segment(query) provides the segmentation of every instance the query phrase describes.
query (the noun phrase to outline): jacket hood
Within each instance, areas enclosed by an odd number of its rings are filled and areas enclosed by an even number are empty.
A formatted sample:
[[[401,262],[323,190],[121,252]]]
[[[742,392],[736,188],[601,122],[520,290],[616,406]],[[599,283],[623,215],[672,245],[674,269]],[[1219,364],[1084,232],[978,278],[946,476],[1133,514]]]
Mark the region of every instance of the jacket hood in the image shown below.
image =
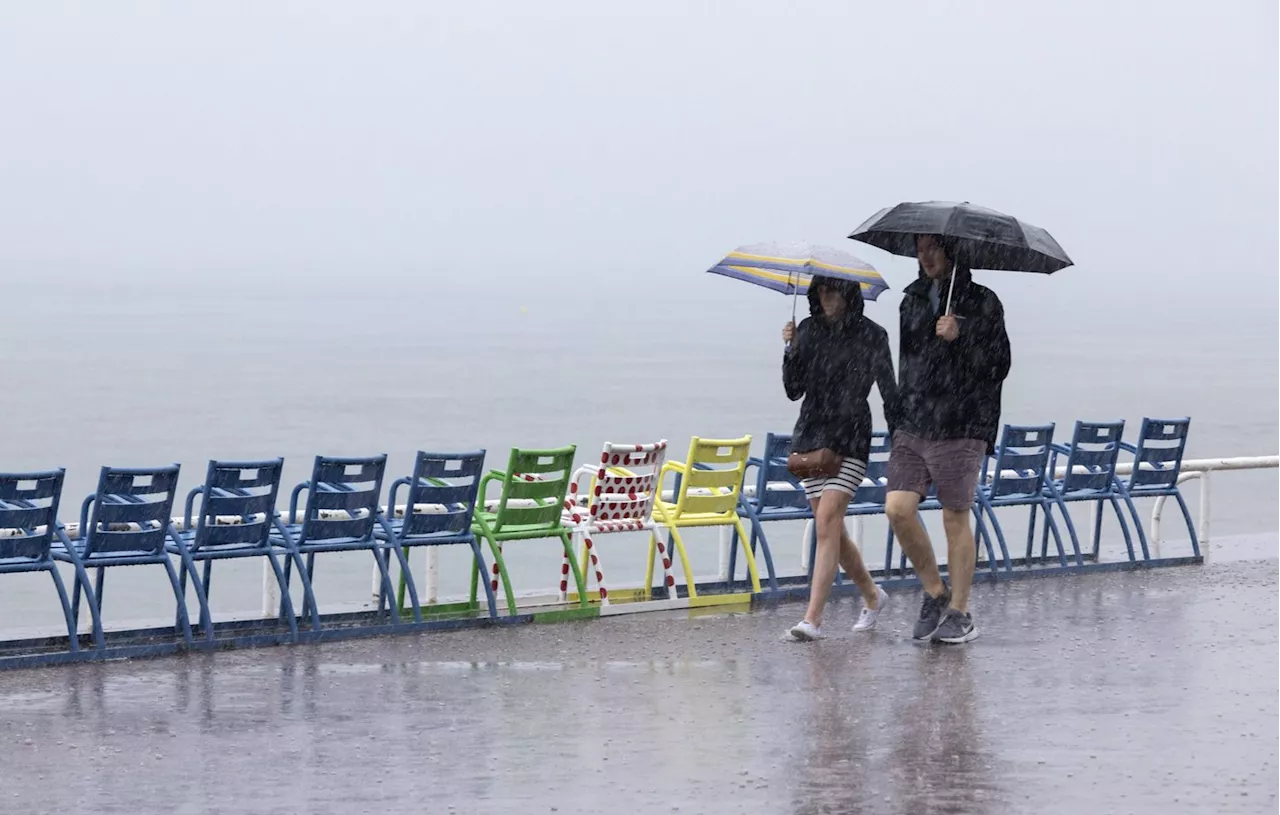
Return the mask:
[[[847,310],[843,319],[847,323],[852,322],[863,316],[864,310],[864,300],[860,284],[855,281],[842,278],[818,276],[814,276],[809,285],[807,296],[810,308],[810,316],[817,318],[823,316],[818,290],[820,285],[831,287],[840,292],[845,299]]]

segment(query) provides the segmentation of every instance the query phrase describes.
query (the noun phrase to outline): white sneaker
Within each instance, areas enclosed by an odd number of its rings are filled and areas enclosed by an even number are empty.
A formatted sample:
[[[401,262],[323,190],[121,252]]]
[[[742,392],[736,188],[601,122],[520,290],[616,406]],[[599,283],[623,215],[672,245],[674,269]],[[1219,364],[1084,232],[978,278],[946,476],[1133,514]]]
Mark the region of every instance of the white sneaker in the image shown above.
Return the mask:
[[[805,642],[823,639],[826,636],[821,629],[821,628],[813,625],[806,620],[802,620],[790,629],[789,633],[794,641]]]
[[[874,628],[881,612],[886,608],[888,600],[888,595],[881,587],[877,586],[878,603],[878,607],[873,610],[869,608],[864,604],[858,620],[853,627],[853,631],[857,632],[870,630]]]

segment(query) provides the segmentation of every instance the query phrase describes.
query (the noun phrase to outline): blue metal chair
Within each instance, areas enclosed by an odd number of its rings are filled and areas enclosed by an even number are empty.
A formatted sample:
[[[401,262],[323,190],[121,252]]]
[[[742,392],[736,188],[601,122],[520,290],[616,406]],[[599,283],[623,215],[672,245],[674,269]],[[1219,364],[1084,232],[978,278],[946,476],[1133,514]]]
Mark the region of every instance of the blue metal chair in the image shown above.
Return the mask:
[[[297,622],[280,558],[296,560],[300,570],[302,563],[278,516],[276,505],[283,466],[283,458],[261,461],[209,461],[205,484],[190,491],[186,499],[183,529],[180,533],[192,562],[203,562],[202,583],[206,598],[210,595],[211,573],[213,561],[260,557],[266,558],[274,572],[281,591],[281,616],[288,625],[291,639],[297,641],[298,635]],[[181,565],[179,583],[185,592],[188,571],[185,560]],[[193,509],[197,497],[201,498],[200,512],[193,522]],[[171,542],[166,548],[170,554],[182,555],[176,545]],[[211,618],[211,609],[202,609],[202,618]],[[274,542],[271,536],[273,529],[279,533]],[[318,627],[318,619],[313,616],[313,622]]]
[[[117,566],[162,565],[169,577],[177,604],[177,629],[188,647],[194,644],[184,592],[165,546],[170,542],[185,568],[193,573],[193,585],[201,611],[200,623],[209,641],[213,638],[212,626],[207,614],[208,606],[202,583],[194,573],[194,566],[184,540],[174,527],[171,519],[180,466],[174,463],[166,467],[137,469],[102,467],[96,493],[85,498],[80,511],[80,538],[75,541],[65,540],[62,548],[53,550],[54,559],[72,563],[78,569],[97,568],[96,578],[92,593],[85,589],[90,604],[100,616],[103,600],[105,569]],[[73,620],[78,618],[81,585],[78,580],[73,590],[72,609]]]
[[[306,555],[305,569],[299,569],[304,591],[303,616],[311,616],[314,630],[319,630],[319,620],[313,588],[314,563],[317,553],[366,550],[372,554],[380,574],[378,615],[389,605],[393,624],[401,621],[393,601],[394,592],[389,576],[386,552],[389,548],[396,553],[403,571],[409,571],[402,550],[387,543],[392,534],[379,505],[379,501],[386,463],[386,454],[358,459],[316,456],[311,479],[296,486],[291,493],[288,520],[282,534],[299,555]],[[304,489],[308,494],[302,521],[298,522],[298,501]],[[290,585],[293,560],[287,560],[285,567],[285,584]],[[385,533],[381,541],[375,533],[381,527]],[[420,621],[420,611],[414,618]]]
[[[756,468],[756,482],[754,495],[748,497],[744,489],[739,501],[739,514],[746,517],[751,526],[749,545],[754,553],[759,541],[765,558],[772,589],[777,589],[776,578],[771,553],[763,527],[764,522],[773,521],[813,519],[813,514],[800,481],[787,468],[787,460],[790,453],[792,438],[790,434],[767,433],[763,456],[747,458],[746,472]],[[735,528],[732,534],[728,570],[731,581],[736,571],[738,534]]]
[[[411,547],[461,544],[470,545],[478,572],[488,575],[489,571],[478,542],[471,530],[480,479],[484,472],[485,450],[466,453],[431,453],[418,451],[412,477],[399,478],[391,484],[388,502],[388,529],[377,529],[375,534],[403,551]],[[412,574],[408,568],[403,568],[396,603],[403,611],[406,588],[417,620],[421,618],[421,608]],[[490,617],[498,617],[495,595],[489,580],[483,582]],[[394,518],[398,492],[401,486],[408,486],[406,507],[402,518]]]
[[[69,649],[73,654],[80,651],[76,619],[63,581],[53,556],[53,540],[56,535],[66,546],[65,535],[57,519],[65,471],[61,469],[42,472],[0,474],[0,531],[10,533],[0,539],[0,574],[47,571],[54,582],[63,611],[69,637]],[[91,600],[94,645],[100,650],[103,646],[103,634],[96,606]],[[83,567],[75,563],[76,584],[89,591],[88,575]]]
[[[1157,419],[1143,418],[1137,446],[1121,442],[1121,448],[1134,456],[1134,465],[1125,491],[1131,499],[1166,496],[1174,497],[1180,508],[1187,526],[1194,555],[1201,556],[1198,538],[1190,512],[1178,486],[1189,430],[1190,419]],[[1149,559],[1145,535],[1136,509],[1130,500],[1129,507],[1142,544],[1144,559]]]
[[[1052,505],[1059,505],[1063,513],[1067,511],[1049,485],[1052,476],[1048,468],[1052,450],[1054,424],[1038,426],[1005,426],[994,459],[994,474],[988,469],[993,459],[985,459],[977,494],[978,503],[989,518],[1004,556],[1007,570],[1012,570],[1002,527],[994,511],[998,507],[1030,506],[1027,542],[1027,565],[1030,566],[1038,508],[1044,511],[1046,536],[1051,530],[1057,546],[1060,566],[1067,567],[1067,562],[1061,536],[1051,511]],[[1083,564],[1077,540],[1072,536],[1073,549],[1078,566]]]
[[[1132,538],[1120,504],[1121,499],[1132,508],[1132,502],[1127,492],[1115,475],[1125,423],[1121,421],[1106,423],[1076,421],[1070,448],[1054,443],[1049,466],[1050,475],[1057,472],[1059,455],[1066,455],[1066,469],[1063,478],[1051,477],[1046,490],[1061,510],[1069,534],[1077,551],[1079,547],[1077,532],[1066,504],[1077,502],[1096,502],[1091,559],[1096,562],[1099,554],[1104,501],[1111,504],[1122,531],[1130,561],[1135,560]],[[1047,550],[1048,526],[1043,533],[1041,548],[1042,560]],[[1145,558],[1147,550],[1146,541],[1139,524],[1138,532]],[[1030,562],[1032,551],[1029,543],[1026,559]]]

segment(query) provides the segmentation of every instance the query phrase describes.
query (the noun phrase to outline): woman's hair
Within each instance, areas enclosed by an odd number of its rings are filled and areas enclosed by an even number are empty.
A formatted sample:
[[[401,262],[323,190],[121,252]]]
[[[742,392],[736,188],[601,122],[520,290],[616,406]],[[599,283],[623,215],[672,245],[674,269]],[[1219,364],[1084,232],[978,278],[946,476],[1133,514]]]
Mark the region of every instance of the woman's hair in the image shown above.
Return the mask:
[[[864,308],[864,299],[862,293],[861,284],[856,281],[840,278],[815,276],[810,283],[807,295],[810,307],[810,315],[817,318],[823,314],[820,298],[820,289],[825,288],[833,289],[842,295],[846,304],[847,316],[851,318],[861,316]]]

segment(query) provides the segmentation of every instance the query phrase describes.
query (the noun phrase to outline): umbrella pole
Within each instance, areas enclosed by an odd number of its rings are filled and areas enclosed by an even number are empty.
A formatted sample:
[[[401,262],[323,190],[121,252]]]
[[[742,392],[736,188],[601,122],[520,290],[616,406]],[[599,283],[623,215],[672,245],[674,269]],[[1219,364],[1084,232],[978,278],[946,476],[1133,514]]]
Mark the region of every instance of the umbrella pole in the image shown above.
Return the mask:
[[[793,289],[793,304],[791,322],[794,326],[795,320],[798,295],[798,284],[792,281],[789,273],[789,283]],[[789,340],[784,347],[784,353],[790,352],[791,347],[791,343]]]
[[[958,264],[953,260],[953,268],[950,277],[950,282],[948,290],[948,294],[944,314],[949,315],[951,314],[952,295],[954,290],[954,286],[957,266]]]

